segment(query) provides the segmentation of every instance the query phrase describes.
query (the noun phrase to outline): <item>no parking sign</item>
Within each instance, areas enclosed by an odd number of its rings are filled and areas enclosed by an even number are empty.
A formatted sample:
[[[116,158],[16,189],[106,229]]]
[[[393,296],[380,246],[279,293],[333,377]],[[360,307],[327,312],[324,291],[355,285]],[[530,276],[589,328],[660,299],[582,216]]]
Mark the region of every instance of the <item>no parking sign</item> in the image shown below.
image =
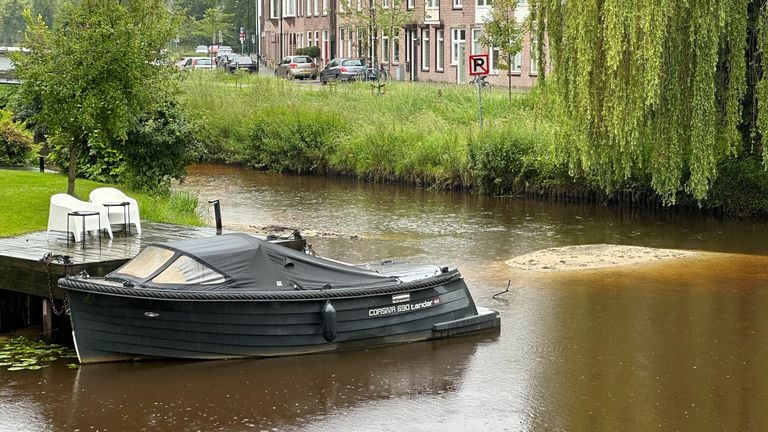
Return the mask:
[[[469,55],[469,76],[485,75],[489,74],[489,54],[478,54],[476,55]]]

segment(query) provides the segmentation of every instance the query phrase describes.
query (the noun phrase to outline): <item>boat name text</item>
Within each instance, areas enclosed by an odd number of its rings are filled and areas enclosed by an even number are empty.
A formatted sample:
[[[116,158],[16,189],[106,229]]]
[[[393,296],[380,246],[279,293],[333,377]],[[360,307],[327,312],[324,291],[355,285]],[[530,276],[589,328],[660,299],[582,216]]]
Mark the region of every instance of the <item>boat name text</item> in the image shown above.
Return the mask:
[[[369,317],[374,317],[398,313],[410,312],[427,308],[439,305],[440,301],[438,296],[433,299],[414,303],[400,304],[378,308],[369,309],[368,312]]]

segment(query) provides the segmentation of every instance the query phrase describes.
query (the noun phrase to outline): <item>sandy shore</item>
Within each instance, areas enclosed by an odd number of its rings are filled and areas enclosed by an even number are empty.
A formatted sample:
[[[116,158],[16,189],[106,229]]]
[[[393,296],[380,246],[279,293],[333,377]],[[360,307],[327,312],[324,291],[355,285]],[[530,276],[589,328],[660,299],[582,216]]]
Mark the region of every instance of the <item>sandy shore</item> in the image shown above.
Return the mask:
[[[606,244],[592,244],[552,248],[546,249],[519,256],[511,259],[506,262],[512,269],[534,271],[562,271],[583,270],[622,265],[645,263],[689,257],[699,254],[697,252],[689,251]]]

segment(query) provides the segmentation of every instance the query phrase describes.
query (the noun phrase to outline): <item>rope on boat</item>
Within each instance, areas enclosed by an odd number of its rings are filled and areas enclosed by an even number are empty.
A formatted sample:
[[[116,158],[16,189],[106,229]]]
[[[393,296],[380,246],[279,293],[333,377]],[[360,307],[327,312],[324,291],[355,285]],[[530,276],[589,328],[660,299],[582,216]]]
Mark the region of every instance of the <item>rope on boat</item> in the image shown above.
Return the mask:
[[[339,298],[367,296],[416,290],[442,285],[462,278],[458,271],[454,270],[448,273],[423,281],[409,282],[381,287],[362,287],[314,290],[286,291],[210,292],[212,291],[199,292],[158,290],[145,288],[136,288],[97,284],[86,279],[72,278],[61,278],[58,282],[60,287],[75,291],[120,296],[128,296],[164,300],[189,300],[196,301],[229,300],[239,301],[252,300],[278,300],[291,301],[320,300],[332,298]]]

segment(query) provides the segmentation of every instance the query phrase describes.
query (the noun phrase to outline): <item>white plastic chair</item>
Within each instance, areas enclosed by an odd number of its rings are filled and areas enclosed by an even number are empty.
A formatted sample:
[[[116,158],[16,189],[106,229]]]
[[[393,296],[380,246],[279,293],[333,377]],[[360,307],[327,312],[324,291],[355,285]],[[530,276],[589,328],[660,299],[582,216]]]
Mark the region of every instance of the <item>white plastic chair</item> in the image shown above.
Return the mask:
[[[50,236],[50,231],[66,231],[68,236],[70,231],[73,233],[75,242],[79,242],[83,234],[83,219],[85,223],[85,231],[98,231],[99,229],[106,230],[110,238],[114,238],[113,237],[106,210],[103,206],[80,200],[70,195],[61,193],[51,196],[50,201],[47,235]],[[68,213],[77,211],[95,211],[99,213],[99,218],[91,217],[68,217]]]
[[[141,235],[142,231],[141,227],[139,207],[136,200],[126,195],[118,189],[110,187],[95,188],[89,195],[90,202],[101,205],[126,202],[130,203],[128,210],[130,224],[134,225],[138,234]],[[103,207],[107,209],[109,222],[112,224],[125,224],[124,209],[118,206]]]

